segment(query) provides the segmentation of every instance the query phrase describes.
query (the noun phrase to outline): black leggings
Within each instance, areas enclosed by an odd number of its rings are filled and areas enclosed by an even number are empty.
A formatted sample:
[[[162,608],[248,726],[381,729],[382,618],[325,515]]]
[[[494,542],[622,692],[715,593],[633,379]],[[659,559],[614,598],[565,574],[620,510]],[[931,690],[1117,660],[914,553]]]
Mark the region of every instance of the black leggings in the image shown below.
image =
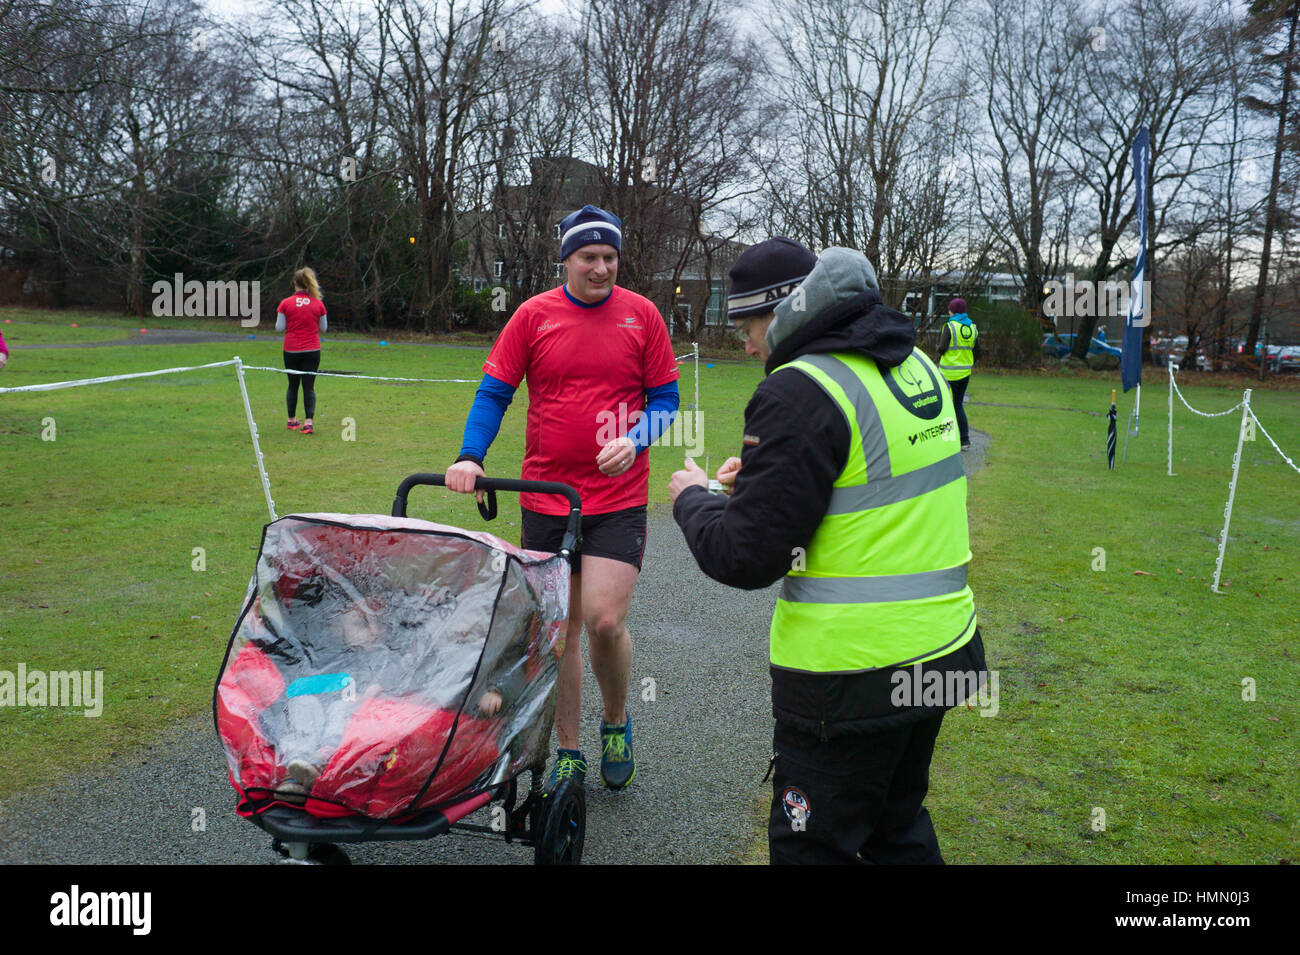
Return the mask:
[[[288,416],[292,419],[296,416],[299,381],[302,383],[305,418],[314,418],[316,399],[314,388],[315,375],[309,374],[298,375],[290,373],[286,398]],[[321,352],[317,350],[308,352],[283,352],[284,366],[287,370],[294,370],[306,372],[318,371]]]
[[[955,413],[959,429],[960,442],[964,445],[969,443],[969,429],[967,417],[964,408],[964,398],[971,375],[957,380],[948,382],[953,398],[955,409]]]

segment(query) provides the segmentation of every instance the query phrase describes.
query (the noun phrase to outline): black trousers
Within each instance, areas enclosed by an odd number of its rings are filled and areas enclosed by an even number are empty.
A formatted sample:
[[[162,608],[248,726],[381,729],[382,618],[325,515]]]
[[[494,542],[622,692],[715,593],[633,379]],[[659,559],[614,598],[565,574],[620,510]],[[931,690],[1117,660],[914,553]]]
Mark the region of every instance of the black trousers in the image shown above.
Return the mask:
[[[771,864],[943,864],[937,838],[927,810],[922,806],[928,790],[928,773],[934,746],[943,718],[942,714],[885,732],[823,740],[777,723],[774,735],[774,791],[769,821],[769,848]]]
[[[948,382],[954,403],[956,417],[959,429],[960,440],[963,445],[969,443],[969,430],[967,418],[964,409],[964,398],[971,376],[967,374],[964,378]]]
[[[314,418],[316,402],[314,387],[315,375],[310,374],[294,375],[286,375],[288,379],[286,398],[288,417],[295,418],[300,380],[302,387],[305,418]],[[317,350],[309,352],[283,352],[284,367],[289,370],[312,372],[319,370],[321,352]]]

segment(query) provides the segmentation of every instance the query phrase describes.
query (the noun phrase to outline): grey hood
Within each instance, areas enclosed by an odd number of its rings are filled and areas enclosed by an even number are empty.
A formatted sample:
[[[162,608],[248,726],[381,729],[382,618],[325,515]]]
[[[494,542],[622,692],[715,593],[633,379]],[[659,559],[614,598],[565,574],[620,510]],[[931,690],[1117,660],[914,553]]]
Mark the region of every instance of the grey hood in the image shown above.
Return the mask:
[[[874,267],[860,251],[832,246],[822,252],[814,269],[794,292],[777,306],[765,337],[772,354],[765,365],[768,373],[802,354],[849,350],[863,351],[887,368],[899,364],[910,355],[915,344],[915,332],[909,317],[883,304]]]

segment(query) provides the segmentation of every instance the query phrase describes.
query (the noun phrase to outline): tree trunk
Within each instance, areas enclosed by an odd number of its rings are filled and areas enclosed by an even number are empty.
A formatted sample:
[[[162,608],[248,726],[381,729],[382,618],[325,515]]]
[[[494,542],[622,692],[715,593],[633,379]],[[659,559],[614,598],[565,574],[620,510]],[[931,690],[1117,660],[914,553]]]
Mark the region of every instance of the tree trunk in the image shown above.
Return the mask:
[[[1277,218],[1277,199],[1280,183],[1282,158],[1286,141],[1286,124],[1291,92],[1291,76],[1295,55],[1297,23],[1300,18],[1300,3],[1292,3],[1288,17],[1290,24],[1286,54],[1283,63],[1283,81],[1271,181],[1267,204],[1259,276],[1255,292],[1249,324],[1245,352],[1252,357],[1259,339],[1263,315],[1263,301],[1268,282],[1272,240]]]

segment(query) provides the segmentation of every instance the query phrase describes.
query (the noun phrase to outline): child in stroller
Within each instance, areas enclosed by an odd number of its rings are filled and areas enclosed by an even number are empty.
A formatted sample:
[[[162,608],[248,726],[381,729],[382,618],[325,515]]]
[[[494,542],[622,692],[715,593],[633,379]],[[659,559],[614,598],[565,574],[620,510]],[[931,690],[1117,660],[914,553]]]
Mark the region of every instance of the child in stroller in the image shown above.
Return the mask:
[[[260,797],[301,805],[317,816],[345,815],[358,810],[371,817],[388,817],[462,793],[499,763],[505,720],[497,716],[514,701],[525,685],[528,653],[542,626],[535,614],[510,644],[484,647],[487,625],[473,600],[462,600],[448,588],[395,587],[383,574],[340,574],[327,566],[307,575],[281,574],[258,594],[242,626],[245,642],[228,667],[218,694],[218,722],[223,735],[241,756],[238,775],[249,811]]]

